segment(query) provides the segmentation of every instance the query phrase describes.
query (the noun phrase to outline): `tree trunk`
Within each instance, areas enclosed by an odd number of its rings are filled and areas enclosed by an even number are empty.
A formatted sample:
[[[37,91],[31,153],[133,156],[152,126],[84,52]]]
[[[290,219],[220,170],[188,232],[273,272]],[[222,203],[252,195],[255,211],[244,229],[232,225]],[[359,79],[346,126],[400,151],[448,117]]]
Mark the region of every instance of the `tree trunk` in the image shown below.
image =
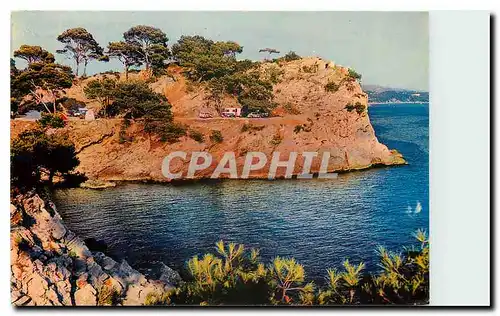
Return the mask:
[[[126,80],[128,80],[129,68],[127,65],[125,68],[125,72]]]
[[[79,62],[80,61],[76,60],[76,77],[78,77],[79,71]]]
[[[86,69],[88,62],[89,61],[85,60],[84,65],[84,69],[83,76],[86,77]]]
[[[148,53],[145,53],[145,60],[146,66],[146,70],[149,70],[150,66],[150,63]]]
[[[56,106],[56,96],[54,91],[52,91],[53,99],[53,105],[54,113],[55,115],[57,111]]]

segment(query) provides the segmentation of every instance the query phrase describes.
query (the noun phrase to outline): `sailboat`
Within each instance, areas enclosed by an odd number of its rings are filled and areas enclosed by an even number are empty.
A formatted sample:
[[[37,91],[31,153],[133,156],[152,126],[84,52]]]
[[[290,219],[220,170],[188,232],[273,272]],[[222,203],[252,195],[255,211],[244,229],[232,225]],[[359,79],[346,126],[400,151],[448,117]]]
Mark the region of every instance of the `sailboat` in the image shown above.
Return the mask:
[[[417,214],[421,212],[422,210],[422,206],[420,202],[418,201],[416,206],[415,208],[415,212],[413,213]]]

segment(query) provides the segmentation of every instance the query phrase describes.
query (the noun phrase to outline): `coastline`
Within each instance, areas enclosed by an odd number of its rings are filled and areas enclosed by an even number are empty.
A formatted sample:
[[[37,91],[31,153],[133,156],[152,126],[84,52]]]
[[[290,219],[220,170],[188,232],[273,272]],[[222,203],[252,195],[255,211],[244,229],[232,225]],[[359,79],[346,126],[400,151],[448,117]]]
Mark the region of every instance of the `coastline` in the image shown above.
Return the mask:
[[[297,177],[301,174],[297,173],[293,173],[291,178],[286,178],[282,175],[277,175],[274,179],[270,179],[265,175],[252,175],[245,179],[239,178],[234,179],[227,177],[221,177],[214,179],[208,176],[204,176],[192,178],[188,178],[184,177],[179,179],[158,179],[150,177],[136,177],[132,178],[118,177],[101,177],[94,179],[88,179],[91,181],[102,181],[111,185],[94,187],[85,185],[80,187],[85,189],[98,190],[106,189],[115,187],[117,185],[131,183],[171,184],[176,185],[181,185],[198,182],[208,182],[231,181],[246,181],[250,180],[253,181],[302,180]],[[402,159],[390,164],[380,163],[376,163],[361,167],[346,169],[341,169],[330,171],[327,174],[343,174],[355,172],[361,172],[367,170],[388,167],[398,167],[408,165],[408,163],[400,153]],[[317,179],[319,174],[318,172],[312,172],[313,179]]]
[[[101,252],[91,250],[84,240],[68,229],[49,196],[33,191],[11,199],[10,211],[11,225],[10,235],[11,245],[11,301],[14,306],[62,306],[143,305],[146,301],[149,293],[163,293],[174,287],[181,280],[179,274],[164,264],[158,268],[160,277],[156,280],[148,278],[134,269],[124,260],[118,262]]]

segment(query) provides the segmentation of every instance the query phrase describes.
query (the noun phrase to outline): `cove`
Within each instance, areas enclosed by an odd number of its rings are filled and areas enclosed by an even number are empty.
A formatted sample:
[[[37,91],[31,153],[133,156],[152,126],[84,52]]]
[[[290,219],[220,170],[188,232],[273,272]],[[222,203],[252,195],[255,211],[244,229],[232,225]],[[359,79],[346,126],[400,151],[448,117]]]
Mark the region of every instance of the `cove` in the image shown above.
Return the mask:
[[[365,261],[366,271],[377,272],[376,246],[382,245],[392,250],[398,250],[413,243],[412,233],[419,228],[428,229],[429,206],[428,195],[428,104],[386,104],[369,107],[369,114],[379,141],[401,152],[410,165],[398,167],[386,167],[340,174],[336,179],[290,180],[255,180],[203,182],[180,185],[156,184],[127,184],[100,191],[81,189],[61,189],[54,192],[54,201],[67,226],[83,238],[94,238],[106,242],[109,255],[119,259],[125,259],[134,267],[146,274],[156,262],[161,261],[173,268],[182,271],[187,260],[193,256],[215,251],[215,242],[221,239],[259,248],[264,262],[268,262],[275,256],[293,257],[304,266],[307,279],[322,282],[328,268],[338,267],[346,257],[352,262]]]

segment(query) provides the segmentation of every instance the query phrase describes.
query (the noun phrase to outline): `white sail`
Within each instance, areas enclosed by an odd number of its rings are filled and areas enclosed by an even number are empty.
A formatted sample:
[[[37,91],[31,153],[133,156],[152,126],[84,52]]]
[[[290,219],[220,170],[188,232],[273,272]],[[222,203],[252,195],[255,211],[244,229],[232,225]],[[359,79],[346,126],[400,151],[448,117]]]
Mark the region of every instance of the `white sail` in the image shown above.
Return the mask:
[[[420,202],[418,201],[416,206],[415,209],[415,214],[417,214],[421,212],[422,208],[422,206]]]

